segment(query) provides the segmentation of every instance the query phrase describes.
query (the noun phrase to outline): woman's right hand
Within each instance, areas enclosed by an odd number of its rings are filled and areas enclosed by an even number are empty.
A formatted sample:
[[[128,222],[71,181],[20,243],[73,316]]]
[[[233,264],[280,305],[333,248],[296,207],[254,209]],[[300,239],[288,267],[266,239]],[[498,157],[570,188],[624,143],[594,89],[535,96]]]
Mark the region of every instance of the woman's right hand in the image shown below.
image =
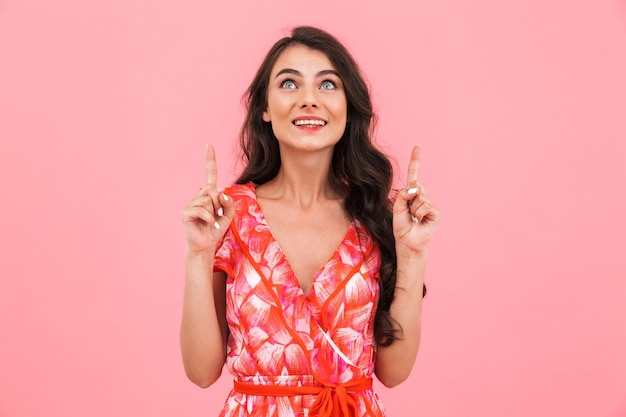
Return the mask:
[[[213,256],[218,243],[225,233],[234,215],[234,205],[232,199],[225,194],[219,192],[217,188],[217,166],[215,158],[215,151],[211,145],[207,145],[206,152],[206,183],[192,199],[187,203],[182,211],[181,215],[185,230],[187,242],[187,250],[198,255],[209,252]]]

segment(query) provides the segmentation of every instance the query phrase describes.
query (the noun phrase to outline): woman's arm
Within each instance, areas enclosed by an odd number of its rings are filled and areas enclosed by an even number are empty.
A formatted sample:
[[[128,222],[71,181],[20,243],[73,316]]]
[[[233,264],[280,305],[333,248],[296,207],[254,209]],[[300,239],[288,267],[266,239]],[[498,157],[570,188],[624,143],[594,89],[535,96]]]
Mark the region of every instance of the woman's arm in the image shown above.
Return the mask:
[[[183,314],[181,328],[181,349],[184,366],[187,377],[198,386],[205,388],[211,385],[220,377],[226,356],[226,344],[228,333],[225,309],[225,292],[226,274],[222,272],[213,273],[213,254],[205,255],[186,252],[186,276],[184,296]]]
[[[402,330],[399,336],[390,346],[377,348],[377,355],[375,367],[376,376],[385,386],[390,387],[396,386],[408,378],[415,362],[420,342],[422,295],[427,254],[422,254],[405,257],[398,255],[398,262],[395,295],[390,308],[390,315],[398,324]]]
[[[399,191],[393,206],[393,231],[396,243],[397,272],[395,293],[390,308],[390,314],[400,327],[401,331],[397,340],[387,347],[378,346],[375,371],[378,378],[385,386],[392,387],[399,384],[408,378],[415,362],[420,342],[421,315],[424,278],[427,256],[427,247],[440,217],[440,212],[427,197],[422,186],[418,181],[418,172],[420,157],[420,146],[415,146],[412,153],[407,178],[408,187]]]
[[[185,371],[190,380],[201,387],[208,387],[219,378],[226,358],[226,344],[228,332],[225,306],[226,274],[222,272],[213,273],[216,247],[222,239],[234,215],[234,205],[232,199],[224,194],[220,194],[217,188],[217,167],[213,147],[207,144],[206,157],[206,184],[185,206],[181,215],[187,239],[187,248],[185,256],[186,273],[183,312],[180,340]]]

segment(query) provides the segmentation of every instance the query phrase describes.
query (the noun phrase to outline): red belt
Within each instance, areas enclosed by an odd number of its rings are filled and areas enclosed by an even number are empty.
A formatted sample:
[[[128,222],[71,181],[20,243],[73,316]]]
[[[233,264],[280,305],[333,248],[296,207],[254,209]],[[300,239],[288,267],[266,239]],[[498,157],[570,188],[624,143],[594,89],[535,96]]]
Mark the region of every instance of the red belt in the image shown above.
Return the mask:
[[[364,378],[333,386],[294,386],[272,385],[258,385],[234,381],[234,387],[235,391],[244,394],[266,396],[285,396],[308,395],[318,395],[310,411],[309,415],[319,417],[358,417],[358,413],[356,402],[349,392],[355,392],[364,391],[372,388],[372,378]]]

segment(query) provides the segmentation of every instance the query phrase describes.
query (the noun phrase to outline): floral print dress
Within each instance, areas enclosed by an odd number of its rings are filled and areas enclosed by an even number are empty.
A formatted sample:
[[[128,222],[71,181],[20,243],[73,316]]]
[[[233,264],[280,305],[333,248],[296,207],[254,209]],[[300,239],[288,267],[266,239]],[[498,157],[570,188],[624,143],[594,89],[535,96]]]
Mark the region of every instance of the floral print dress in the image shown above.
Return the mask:
[[[233,186],[225,191],[235,202],[235,216],[216,252],[214,270],[227,272],[226,315],[230,333],[227,344],[226,366],[235,378],[235,389],[229,394],[220,417],[302,417],[323,415],[334,416],[362,416],[381,417],[385,415],[382,405],[371,387],[375,353],[373,338],[374,317],[379,293],[378,271],[380,260],[378,249],[369,232],[356,220],[352,222],[343,240],[331,258],[316,274],[310,291],[305,295],[284,254],[273,236],[257,202],[254,183]]]

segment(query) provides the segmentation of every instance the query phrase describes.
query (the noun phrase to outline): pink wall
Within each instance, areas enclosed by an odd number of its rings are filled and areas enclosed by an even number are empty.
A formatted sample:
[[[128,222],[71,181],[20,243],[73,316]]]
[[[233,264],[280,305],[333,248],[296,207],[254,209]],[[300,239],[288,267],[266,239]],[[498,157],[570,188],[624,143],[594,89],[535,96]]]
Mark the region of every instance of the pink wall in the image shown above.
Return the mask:
[[[218,152],[223,186],[233,178],[235,140],[242,112],[238,101],[264,53],[287,27],[303,23],[323,26],[345,41],[366,71],[380,115],[379,143],[396,157],[403,174],[412,143],[423,144],[422,181],[445,215],[432,246],[421,353],[409,382],[392,390],[378,389],[391,416],[468,417],[626,417],[626,201],[626,4],[616,0],[459,0],[388,2],[240,2],[108,0],[3,0],[0,9],[0,417],[215,416],[231,384],[228,375],[208,391],[197,388],[184,378],[178,346],[183,282],[181,208],[202,183],[204,143],[212,141]]]

